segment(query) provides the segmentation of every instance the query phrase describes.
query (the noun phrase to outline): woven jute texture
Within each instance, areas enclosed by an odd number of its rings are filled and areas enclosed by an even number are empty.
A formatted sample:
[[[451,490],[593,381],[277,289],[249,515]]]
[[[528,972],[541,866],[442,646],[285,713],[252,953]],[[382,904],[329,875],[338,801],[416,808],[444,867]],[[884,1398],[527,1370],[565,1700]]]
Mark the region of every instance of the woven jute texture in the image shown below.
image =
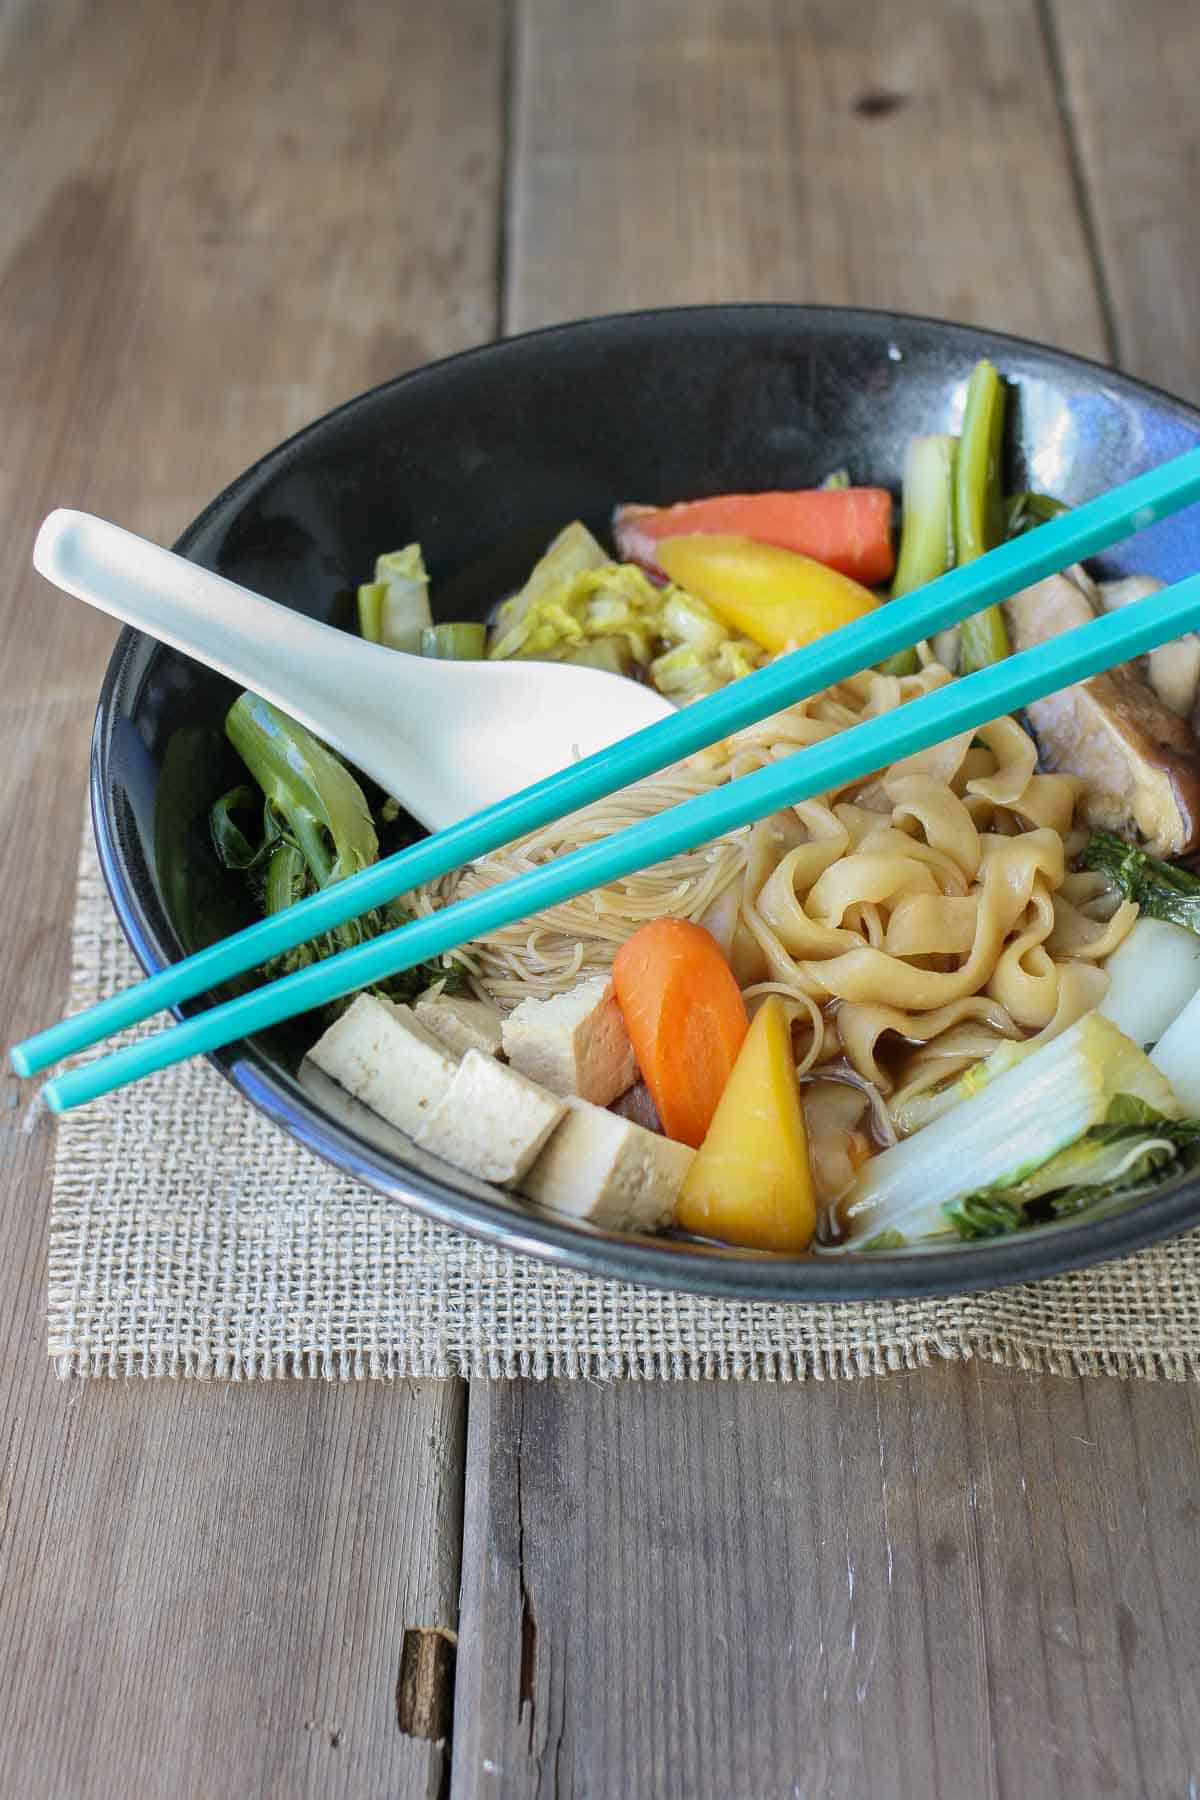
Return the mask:
[[[863,1375],[974,1356],[1031,1370],[1185,1378],[1200,1375],[1200,1233],[1078,1274],[972,1297],[898,1304],[803,1306],[730,1303],[586,1279],[500,1252],[431,1223],[337,1174],[252,1110],[206,1065],[192,1062],[63,1117],[57,1138],[49,1258],[49,1350],[61,1375],[187,1375],[235,1378],[447,1376],[451,1375],[775,1379]],[[108,903],[89,836],[82,852],[73,945],[72,1009],[81,1009],[139,974]]]

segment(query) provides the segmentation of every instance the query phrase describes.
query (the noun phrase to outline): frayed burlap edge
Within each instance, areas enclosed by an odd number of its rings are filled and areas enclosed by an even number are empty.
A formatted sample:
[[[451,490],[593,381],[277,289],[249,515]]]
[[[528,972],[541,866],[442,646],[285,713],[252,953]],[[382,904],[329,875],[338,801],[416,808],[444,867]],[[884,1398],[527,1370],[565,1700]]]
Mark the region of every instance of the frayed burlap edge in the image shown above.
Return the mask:
[[[1182,1381],[1200,1379],[1200,1361],[1194,1355],[1101,1353],[1014,1344],[984,1335],[974,1344],[933,1339],[918,1344],[833,1353],[760,1353],[737,1357],[668,1353],[636,1355],[495,1353],[469,1354],[341,1352],[308,1352],[303,1358],[225,1355],[216,1361],[196,1352],[133,1350],[53,1355],[58,1378],[123,1377],[244,1380],[475,1379],[545,1379],[697,1381],[711,1379],[780,1383],[871,1377],[929,1367],[940,1362],[967,1363],[975,1359],[1034,1375],[1097,1376]]]

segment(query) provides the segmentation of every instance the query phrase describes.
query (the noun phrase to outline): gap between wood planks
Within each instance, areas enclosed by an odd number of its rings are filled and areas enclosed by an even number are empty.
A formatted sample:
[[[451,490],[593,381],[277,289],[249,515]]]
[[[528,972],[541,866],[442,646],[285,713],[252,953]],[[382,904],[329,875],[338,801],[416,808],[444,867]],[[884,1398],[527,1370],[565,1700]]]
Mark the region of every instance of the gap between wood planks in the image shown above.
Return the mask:
[[[1121,365],[1121,345],[1114,302],[1102,253],[1090,186],[1088,181],[1078,132],[1073,99],[1067,82],[1055,0],[1035,0],[1035,4],[1047,66],[1053,85],[1066,157],[1071,176],[1075,202],[1103,324],[1106,359],[1115,366]]]

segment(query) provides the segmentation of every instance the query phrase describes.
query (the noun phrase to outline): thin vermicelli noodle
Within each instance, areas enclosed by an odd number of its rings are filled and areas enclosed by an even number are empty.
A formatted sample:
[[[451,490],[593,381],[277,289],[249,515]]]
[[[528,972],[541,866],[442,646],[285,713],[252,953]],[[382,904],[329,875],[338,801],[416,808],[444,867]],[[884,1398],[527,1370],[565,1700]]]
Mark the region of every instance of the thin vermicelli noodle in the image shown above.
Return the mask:
[[[609,968],[619,945],[642,923],[665,914],[698,921],[740,875],[745,865],[749,828],[742,828],[706,845],[473,942],[460,955],[476,986],[506,1008],[531,995],[542,997],[567,991],[581,980]],[[705,770],[698,761],[673,768],[595,804],[418,891],[412,900],[419,915],[528,871],[721,784],[728,778],[720,762]]]
[[[530,996],[554,995],[609,967],[618,947],[645,921],[665,915],[705,923],[723,945],[749,1003],[770,993],[784,998],[801,1074],[835,1061],[895,1103],[957,1074],[1005,1040],[1054,1035],[1100,999],[1106,979],[1098,965],[1125,937],[1138,911],[1091,875],[1068,874],[1080,781],[1038,771],[1035,745],[1015,719],[1002,718],[852,783],[470,944],[461,955],[474,986],[506,1008]],[[416,892],[413,903],[421,914],[502,882],[943,685],[952,677],[935,662],[904,678],[866,672],[752,726],[712,748]]]

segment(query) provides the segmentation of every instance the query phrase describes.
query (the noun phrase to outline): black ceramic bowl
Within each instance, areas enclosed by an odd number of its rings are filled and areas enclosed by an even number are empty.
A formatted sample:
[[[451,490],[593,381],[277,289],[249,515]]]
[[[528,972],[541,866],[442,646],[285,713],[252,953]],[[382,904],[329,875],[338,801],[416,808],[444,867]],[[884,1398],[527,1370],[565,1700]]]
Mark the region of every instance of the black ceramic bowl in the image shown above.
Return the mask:
[[[811,484],[843,465],[859,480],[898,487],[906,443],[913,434],[954,428],[971,364],[987,355],[1014,384],[1011,488],[1036,487],[1075,503],[1188,447],[1200,437],[1200,414],[1178,401],[1096,365],[1018,340],[918,318],[840,309],[738,306],[643,313],[559,327],[472,351],[378,387],[309,427],[240,476],[180,538],[180,552],[308,614],[349,624],[354,590],[379,551],[419,538],[443,616],[477,616],[518,582],[561,524],[579,516],[600,532],[617,500],[663,501],[714,492]],[[412,1150],[396,1133],[298,1064],[302,1038],[286,1033],[229,1047],[214,1060],[245,1098],[322,1156],[400,1202],[474,1234],[596,1274],[754,1299],[797,1300],[910,1296],[1021,1281],[1124,1252],[1200,1221],[1200,1181],[1189,1181],[1125,1211],[993,1242],[898,1254],[792,1259],[591,1231],[537,1213]],[[92,762],[92,804],[103,869],[121,922],[143,966],[155,970],[238,922],[237,905],[208,848],[204,813],[234,773],[219,732],[229,684],[144,636],[126,630],[116,648],[99,701]],[[1171,580],[1200,567],[1200,524],[1195,509],[1154,527],[1106,559],[1113,571],[1147,570]]]

